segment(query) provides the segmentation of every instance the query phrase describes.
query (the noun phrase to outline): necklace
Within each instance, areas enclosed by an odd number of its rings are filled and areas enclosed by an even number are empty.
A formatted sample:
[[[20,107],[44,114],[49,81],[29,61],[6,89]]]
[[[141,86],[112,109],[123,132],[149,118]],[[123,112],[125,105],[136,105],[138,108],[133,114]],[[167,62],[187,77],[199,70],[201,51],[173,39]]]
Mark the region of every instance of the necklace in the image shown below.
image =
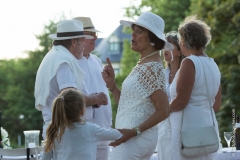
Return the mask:
[[[159,53],[159,51],[154,51],[154,52],[144,57],[139,59],[138,63],[139,63],[148,57],[149,57],[157,53]]]

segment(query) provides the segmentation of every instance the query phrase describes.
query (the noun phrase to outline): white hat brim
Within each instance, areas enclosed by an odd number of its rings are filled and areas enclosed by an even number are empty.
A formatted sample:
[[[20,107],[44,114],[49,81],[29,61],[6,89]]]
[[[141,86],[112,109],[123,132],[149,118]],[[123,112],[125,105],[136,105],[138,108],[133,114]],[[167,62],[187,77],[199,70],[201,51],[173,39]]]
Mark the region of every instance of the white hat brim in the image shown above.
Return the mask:
[[[164,35],[162,36],[154,34],[154,31],[153,31],[148,27],[140,23],[131,21],[121,20],[120,19],[120,24],[124,26],[128,26],[131,27],[132,25],[133,24],[143,27],[149,30],[150,31],[160,39],[164,41],[165,43],[165,45],[163,49],[166,50],[173,50],[174,48],[174,46],[166,40]]]
[[[68,39],[81,38],[90,39],[94,39],[94,37],[87,35],[80,35],[76,36],[64,37],[57,37],[57,34],[50,34],[49,37],[50,38],[53,40],[64,40]]]
[[[95,32],[103,33],[101,31],[94,29],[84,29],[84,31]]]

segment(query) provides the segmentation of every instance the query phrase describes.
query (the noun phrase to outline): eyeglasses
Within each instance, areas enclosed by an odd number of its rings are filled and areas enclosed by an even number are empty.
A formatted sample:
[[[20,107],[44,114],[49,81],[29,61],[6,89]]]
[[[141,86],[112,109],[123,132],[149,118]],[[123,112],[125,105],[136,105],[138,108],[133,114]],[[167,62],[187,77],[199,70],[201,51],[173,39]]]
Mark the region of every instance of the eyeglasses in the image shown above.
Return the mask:
[[[94,36],[92,37],[96,36],[97,38],[98,34],[97,32],[84,32],[85,35]]]

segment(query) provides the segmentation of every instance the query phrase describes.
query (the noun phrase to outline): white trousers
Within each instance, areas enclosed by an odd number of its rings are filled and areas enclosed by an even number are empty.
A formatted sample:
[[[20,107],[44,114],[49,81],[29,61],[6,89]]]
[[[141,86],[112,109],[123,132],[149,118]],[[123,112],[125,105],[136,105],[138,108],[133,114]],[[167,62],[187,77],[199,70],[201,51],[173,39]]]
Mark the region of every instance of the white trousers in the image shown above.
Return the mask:
[[[181,145],[181,132],[182,122],[183,112],[181,111],[177,112],[172,112],[170,115],[171,131],[171,142],[172,158],[174,160],[182,160],[182,156],[180,151]]]
[[[158,143],[157,148],[158,160],[173,160],[172,158],[171,141],[171,131],[170,118],[168,117],[163,121],[158,124]]]
[[[158,134],[157,127],[153,128],[152,128],[145,131],[138,136],[132,138],[126,142],[112,149],[111,157],[110,160],[150,160],[150,158],[154,152],[156,147],[157,143]]]

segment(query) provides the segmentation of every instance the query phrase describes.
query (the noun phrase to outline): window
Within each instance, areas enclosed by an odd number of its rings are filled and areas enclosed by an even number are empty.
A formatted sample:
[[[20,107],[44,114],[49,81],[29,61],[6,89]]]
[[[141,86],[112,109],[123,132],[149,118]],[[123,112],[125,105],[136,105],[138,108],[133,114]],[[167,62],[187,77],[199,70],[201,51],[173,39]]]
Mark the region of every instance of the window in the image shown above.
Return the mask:
[[[117,36],[116,35],[112,35],[109,39],[109,48],[110,52],[119,52],[120,50],[120,42]]]

